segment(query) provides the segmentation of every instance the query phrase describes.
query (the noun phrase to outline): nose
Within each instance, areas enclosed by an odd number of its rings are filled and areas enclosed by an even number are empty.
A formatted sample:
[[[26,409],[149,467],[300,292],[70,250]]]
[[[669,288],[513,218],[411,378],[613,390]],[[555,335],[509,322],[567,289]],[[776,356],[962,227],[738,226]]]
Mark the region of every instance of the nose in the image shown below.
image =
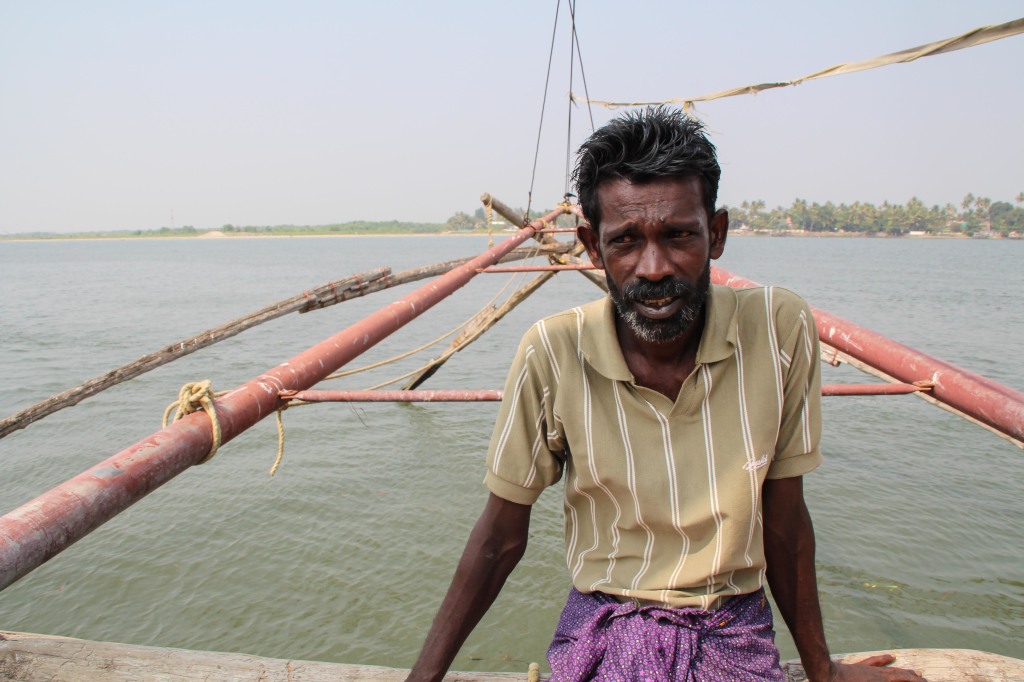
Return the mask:
[[[672,265],[663,248],[659,244],[651,242],[645,245],[638,261],[635,273],[636,277],[656,282],[672,276]]]

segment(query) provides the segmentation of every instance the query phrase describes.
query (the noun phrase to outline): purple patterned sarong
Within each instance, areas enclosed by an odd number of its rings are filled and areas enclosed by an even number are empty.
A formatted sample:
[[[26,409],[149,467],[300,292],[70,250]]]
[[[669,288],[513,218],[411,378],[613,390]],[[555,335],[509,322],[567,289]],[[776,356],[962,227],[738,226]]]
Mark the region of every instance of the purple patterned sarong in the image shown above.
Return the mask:
[[[698,608],[668,608],[657,606],[639,606],[632,602],[620,603],[604,593],[584,594],[572,588],[548,652],[552,682],[583,682],[589,680],[627,682],[784,681],[772,627],[772,612],[763,590],[733,598],[717,611],[704,611]]]

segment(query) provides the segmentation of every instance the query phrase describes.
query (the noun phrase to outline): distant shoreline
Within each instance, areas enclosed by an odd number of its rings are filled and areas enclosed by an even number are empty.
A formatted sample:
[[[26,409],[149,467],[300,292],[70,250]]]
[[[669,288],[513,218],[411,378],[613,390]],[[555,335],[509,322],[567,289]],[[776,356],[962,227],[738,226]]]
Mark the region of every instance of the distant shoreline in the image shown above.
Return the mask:
[[[72,236],[36,237],[0,236],[0,242],[32,242],[104,241],[167,240],[211,240],[215,241],[241,239],[340,238],[379,238],[423,237],[427,238],[469,236],[487,237],[489,233],[480,231],[464,231],[466,232],[409,233],[335,234],[271,234],[249,233],[221,233],[211,232],[194,235],[161,235],[99,236],[80,237]],[[885,233],[825,232],[795,232],[756,233],[752,231],[736,230],[728,233],[730,237],[777,238],[786,238],[893,239],[923,240],[944,239],[957,239],[974,240],[970,235],[961,233],[912,235],[890,235]],[[1019,241],[1012,237],[977,238],[981,241]],[[505,230],[490,234],[495,238],[516,234]]]
[[[52,242],[83,241],[111,241],[166,240],[170,241],[189,240],[215,241],[241,239],[332,238],[370,238],[381,237],[388,238],[413,237],[487,236],[487,233],[464,232],[412,233],[353,234],[276,234],[238,233],[215,235],[208,233],[193,235],[157,235],[105,236],[76,237],[74,236],[34,237],[0,236],[0,242]]]

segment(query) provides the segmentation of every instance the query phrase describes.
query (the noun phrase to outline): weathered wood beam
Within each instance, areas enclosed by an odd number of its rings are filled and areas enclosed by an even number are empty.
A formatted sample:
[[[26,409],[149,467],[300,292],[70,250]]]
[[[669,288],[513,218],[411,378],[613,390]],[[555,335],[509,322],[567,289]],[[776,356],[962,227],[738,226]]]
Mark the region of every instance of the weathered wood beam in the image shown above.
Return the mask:
[[[140,682],[156,680],[200,681],[213,680],[231,680],[235,682],[401,682],[408,676],[409,669],[268,658],[243,654],[211,652],[90,641],[72,638],[7,632],[0,632],[0,681],[37,682],[73,681],[78,682]],[[521,673],[448,673],[444,682],[494,682],[527,681],[526,669]]]
[[[408,669],[267,658],[243,654],[211,652],[91,641],[72,638],[0,631],[0,681],[35,682],[73,680],[77,682],[137,682],[166,679],[183,681],[222,679],[257,682],[400,682],[408,676]],[[877,654],[894,654],[897,667],[921,671],[930,682],[964,682],[980,680],[1024,680],[1024,661],[982,651],[963,649],[896,649],[835,656],[837,660],[851,662]],[[444,682],[505,682],[528,679],[528,672],[518,673],[476,672],[450,672]],[[800,663],[791,661],[782,663],[787,682],[807,682]],[[539,680],[547,680],[549,675],[541,674]]]

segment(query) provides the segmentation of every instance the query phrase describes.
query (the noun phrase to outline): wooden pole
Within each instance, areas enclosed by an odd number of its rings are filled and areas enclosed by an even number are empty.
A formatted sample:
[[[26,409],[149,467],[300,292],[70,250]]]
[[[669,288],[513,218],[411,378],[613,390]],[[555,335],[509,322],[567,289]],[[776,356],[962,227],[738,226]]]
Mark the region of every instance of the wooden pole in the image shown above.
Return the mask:
[[[539,276],[517,291],[498,308],[492,308],[481,311],[461,334],[452,341],[442,354],[428,363],[403,386],[403,390],[413,390],[432,376],[452,356],[479,338],[555,274],[558,270],[550,270]],[[539,238],[543,246],[550,247],[562,243],[570,250],[566,253],[549,252],[549,260],[555,265],[543,266],[539,269],[570,268],[574,269],[593,266],[587,263],[580,263],[576,257],[584,248],[580,242],[570,243],[560,242],[549,235],[545,234]],[[493,209],[512,223],[514,214],[510,208],[502,202],[486,193],[480,198],[484,203],[490,202]],[[565,212],[574,210],[563,204]],[[568,261],[574,261],[575,265],[565,266]],[[481,270],[487,272],[490,268]]]
[[[479,338],[514,308],[553,276],[555,272],[547,272],[535,278],[516,292],[498,308],[490,307],[481,312],[461,334],[452,341],[442,354],[432,360],[403,386],[403,390],[409,391],[416,388],[429,378],[453,355]]]

